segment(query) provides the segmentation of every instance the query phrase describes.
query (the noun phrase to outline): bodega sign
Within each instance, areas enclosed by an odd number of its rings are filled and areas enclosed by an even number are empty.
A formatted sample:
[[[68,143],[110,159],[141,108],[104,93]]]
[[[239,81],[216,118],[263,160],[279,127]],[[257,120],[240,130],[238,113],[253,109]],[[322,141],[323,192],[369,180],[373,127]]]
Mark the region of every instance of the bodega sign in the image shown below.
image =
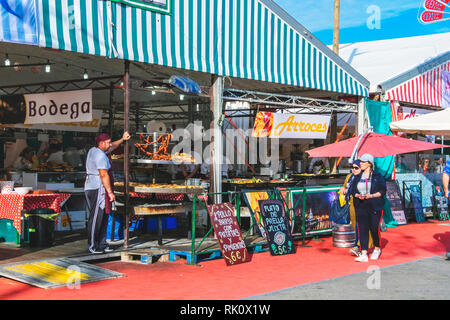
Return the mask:
[[[26,106],[26,111],[25,124],[60,123],[85,122],[92,121],[92,90],[88,89],[89,90],[82,90],[34,94],[24,95]]]

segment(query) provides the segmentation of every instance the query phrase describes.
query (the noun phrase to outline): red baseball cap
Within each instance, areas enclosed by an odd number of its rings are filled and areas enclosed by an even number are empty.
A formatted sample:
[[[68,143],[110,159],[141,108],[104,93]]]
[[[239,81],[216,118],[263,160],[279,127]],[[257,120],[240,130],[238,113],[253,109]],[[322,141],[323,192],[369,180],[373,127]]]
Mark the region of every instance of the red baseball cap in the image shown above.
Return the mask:
[[[109,140],[111,139],[109,135],[105,133],[101,133],[103,134],[98,135],[95,140],[96,146],[98,146],[100,142],[104,141]]]

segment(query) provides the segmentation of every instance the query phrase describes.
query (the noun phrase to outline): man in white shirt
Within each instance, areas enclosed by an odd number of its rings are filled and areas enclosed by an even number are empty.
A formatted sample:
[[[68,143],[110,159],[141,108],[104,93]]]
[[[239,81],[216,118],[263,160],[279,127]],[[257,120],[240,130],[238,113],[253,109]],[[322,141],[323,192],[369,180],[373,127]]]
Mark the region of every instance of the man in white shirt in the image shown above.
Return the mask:
[[[51,162],[55,164],[61,164],[64,162],[63,157],[64,153],[61,149],[61,146],[52,144],[49,149],[49,156],[47,160],[47,162]]]
[[[111,169],[111,162],[107,154],[119,146],[122,142],[130,139],[128,132],[125,132],[122,139],[112,142],[108,134],[100,134],[96,139],[96,146],[89,150],[86,161],[86,172],[87,176],[84,189],[89,210],[88,230],[88,237],[89,251],[94,254],[113,251],[108,246],[106,239],[107,224],[108,218],[107,214],[110,213],[110,203],[116,200],[114,195],[110,169]]]

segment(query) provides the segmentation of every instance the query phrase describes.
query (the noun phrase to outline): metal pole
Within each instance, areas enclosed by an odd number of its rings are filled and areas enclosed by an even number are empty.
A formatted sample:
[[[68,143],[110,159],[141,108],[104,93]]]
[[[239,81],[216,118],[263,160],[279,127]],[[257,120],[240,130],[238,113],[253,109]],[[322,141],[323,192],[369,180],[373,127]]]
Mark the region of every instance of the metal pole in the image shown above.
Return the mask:
[[[114,100],[114,86],[113,82],[110,82],[110,92],[109,111],[109,124],[108,129],[110,137],[114,136],[113,135],[114,119],[114,112],[113,108]]]
[[[124,235],[124,249],[128,248],[129,234],[129,216],[128,212],[129,198],[129,140],[125,141],[124,148],[124,175],[125,195],[124,226],[123,225]],[[129,118],[130,96],[130,82],[129,84],[130,77],[129,73],[130,67],[129,61],[125,61],[125,70],[123,78],[124,98],[124,131],[129,131]]]
[[[212,158],[211,174],[213,186],[214,199],[215,203],[222,203],[222,190],[221,167],[223,159],[223,147],[222,128],[220,122],[223,111],[223,77],[215,77],[213,84],[210,90],[211,102],[211,109],[213,113],[212,133],[211,138],[213,140],[212,144],[211,160]]]

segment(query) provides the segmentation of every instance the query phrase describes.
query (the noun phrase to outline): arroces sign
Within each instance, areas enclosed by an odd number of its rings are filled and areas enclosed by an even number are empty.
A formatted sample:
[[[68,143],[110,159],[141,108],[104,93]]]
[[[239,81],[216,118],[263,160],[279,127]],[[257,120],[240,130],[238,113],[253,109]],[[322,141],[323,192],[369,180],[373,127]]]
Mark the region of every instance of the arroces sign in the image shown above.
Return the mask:
[[[56,123],[79,122],[86,122],[92,120],[92,90],[79,90],[75,91],[71,91],[26,95],[24,96],[26,104],[26,113],[25,124]]]
[[[259,112],[256,118],[253,133],[254,137],[288,138],[319,139],[326,139],[330,120],[330,116],[323,116],[304,114],[283,114],[277,113]]]
[[[154,11],[165,14],[169,14],[171,13],[172,3],[173,0],[110,0],[110,1],[122,3],[131,6],[136,7],[141,9]]]

